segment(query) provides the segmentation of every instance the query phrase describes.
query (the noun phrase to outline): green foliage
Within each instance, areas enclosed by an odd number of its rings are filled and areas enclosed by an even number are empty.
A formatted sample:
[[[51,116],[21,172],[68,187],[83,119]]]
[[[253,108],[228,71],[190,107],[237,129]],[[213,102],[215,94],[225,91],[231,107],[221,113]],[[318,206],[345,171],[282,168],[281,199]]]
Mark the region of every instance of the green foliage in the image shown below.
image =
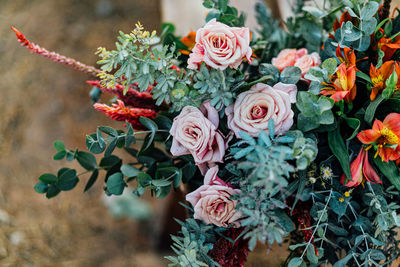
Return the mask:
[[[377,24],[377,19],[374,17],[377,13],[379,7],[379,3],[375,1],[364,1],[361,3],[355,3],[347,6],[346,9],[349,13],[358,23],[354,24],[350,21],[343,23],[340,29],[335,32],[335,38],[341,47],[353,47],[354,49],[362,52],[367,50],[371,44],[371,36],[375,31]]]
[[[293,149],[293,158],[296,159],[296,165],[298,170],[306,170],[309,165],[314,161],[318,153],[317,141],[313,138],[306,138],[301,131],[295,130],[297,131],[292,131],[287,134],[292,137],[296,140],[294,141],[292,149]]]
[[[309,92],[304,91],[300,91],[297,96],[296,106],[301,112],[298,116],[298,120],[297,124],[298,128],[304,132],[310,131],[315,129],[322,125],[329,125],[334,123],[334,116],[331,110],[334,104],[334,100],[330,98],[323,96],[317,96]]]
[[[196,90],[195,92],[191,91],[193,99],[196,99],[197,103],[200,103],[207,99],[211,99],[211,105],[215,107],[218,110],[225,106],[225,107],[231,105],[234,101],[237,95],[238,90],[244,83],[244,75],[239,71],[234,70],[229,68],[223,71],[211,69],[209,69],[203,64],[200,68],[198,72],[194,76],[194,80],[195,82],[193,86]],[[181,104],[187,105],[187,102]]]
[[[295,140],[291,137],[287,136],[273,137],[274,132],[273,121],[271,119],[269,125],[270,136],[264,131],[260,132],[257,140],[243,132],[239,132],[242,140],[234,144],[231,149],[231,153],[235,159],[246,159],[237,163],[237,169],[243,171],[243,177],[245,177],[240,183],[240,187],[242,192],[239,197],[240,201],[236,208],[241,211],[245,218],[241,223],[246,228],[244,238],[249,238],[249,246],[252,251],[258,241],[271,244],[275,241],[281,243],[283,239],[293,228],[290,218],[281,210],[286,207],[284,199],[280,199],[277,193],[288,185],[287,179],[294,169],[287,161],[293,159],[293,149],[287,145]]]
[[[168,104],[174,103],[174,89],[177,84],[190,84],[190,73],[178,72],[174,67],[173,61],[175,57],[175,47],[165,45],[161,47],[157,46],[151,47],[159,41],[154,32],[150,34],[149,32],[143,31],[143,27],[138,23],[135,30],[128,34],[121,32],[116,45],[116,50],[108,51],[103,48],[99,48],[98,53],[101,58],[97,63],[102,65],[101,69],[103,72],[99,75],[104,85],[108,87],[113,87],[115,83],[120,83],[125,86],[126,90],[130,84],[137,83],[139,88],[142,92],[148,89],[149,86],[156,84],[152,90],[153,97],[156,101],[156,105],[160,105],[164,102]]]
[[[264,76],[260,79],[266,79],[268,84],[270,85],[274,85],[279,82],[281,82],[287,84],[295,84],[300,80],[302,76],[301,71],[298,67],[290,66],[286,68],[281,72],[274,65],[267,63],[262,63],[259,67],[259,71]]]
[[[352,175],[351,176],[350,165],[350,160],[348,150],[341,136],[340,129],[338,126],[336,129],[330,132],[328,132],[328,141],[329,147],[332,152],[341,164],[343,171],[348,179],[351,179]]]
[[[243,13],[239,14],[238,10],[230,5],[228,0],[204,0],[203,6],[208,9],[212,9],[208,13],[206,19],[207,22],[214,18],[222,23],[232,26],[240,27],[244,26],[245,17]]]
[[[215,241],[215,234],[213,230],[213,226],[203,224],[193,219],[188,219],[184,222],[177,220],[182,227],[180,234],[183,236],[171,236],[174,242],[171,248],[173,249],[177,256],[168,256],[166,257],[171,263],[167,266],[189,266],[193,267],[208,266],[215,267],[220,266],[207,254],[212,248]]]

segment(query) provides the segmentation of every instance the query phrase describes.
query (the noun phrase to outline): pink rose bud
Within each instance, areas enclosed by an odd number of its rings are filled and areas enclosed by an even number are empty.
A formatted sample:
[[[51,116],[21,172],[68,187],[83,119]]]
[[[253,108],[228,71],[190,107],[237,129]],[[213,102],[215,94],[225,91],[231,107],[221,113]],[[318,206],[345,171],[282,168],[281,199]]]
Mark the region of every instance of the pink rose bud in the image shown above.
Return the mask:
[[[238,201],[230,199],[230,196],[238,194],[242,191],[233,188],[228,184],[223,181],[217,176],[218,170],[218,165],[208,170],[204,178],[204,185],[201,186],[196,190],[186,195],[186,200],[192,204],[194,208],[194,218],[204,221],[207,224],[213,224],[220,227],[227,227],[229,226],[240,227],[239,220],[242,216],[241,212],[235,209]]]
[[[197,30],[196,37],[196,43],[188,60],[188,68],[193,69],[198,69],[199,64],[202,62],[215,69],[225,70],[228,66],[231,68],[237,69],[241,63],[244,57],[246,57],[248,61],[251,61],[252,50],[249,46],[250,38],[250,33],[248,28],[230,27],[222,23],[216,21],[216,19],[211,19],[204,27]]]

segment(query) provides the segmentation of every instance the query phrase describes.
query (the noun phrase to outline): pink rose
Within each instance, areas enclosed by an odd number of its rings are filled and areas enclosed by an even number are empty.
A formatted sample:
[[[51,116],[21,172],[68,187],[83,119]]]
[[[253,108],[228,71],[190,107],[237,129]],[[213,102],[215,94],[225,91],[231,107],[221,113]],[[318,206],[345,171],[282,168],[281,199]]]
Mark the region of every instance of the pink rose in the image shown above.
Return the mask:
[[[225,111],[228,118],[228,126],[235,134],[239,139],[239,132],[243,131],[254,137],[257,137],[260,131],[268,131],[268,120],[273,119],[275,126],[275,135],[281,135],[288,131],[293,124],[293,119],[294,113],[291,109],[291,103],[296,103],[297,85],[279,83],[271,87],[268,85],[262,83],[258,83],[249,90],[239,94],[234,104],[227,107]]]
[[[219,118],[217,110],[210,105],[208,100],[201,105],[200,109],[192,106],[188,106],[184,107],[179,115],[174,118],[170,133],[173,137],[172,145],[170,150],[172,155],[177,156],[191,154],[203,173],[206,169],[205,164],[216,162],[223,162],[223,158],[225,154],[226,144],[223,136],[217,129],[219,122]]]
[[[201,186],[196,190],[186,195],[186,200],[192,204],[194,208],[194,218],[202,220],[207,224],[211,223],[217,226],[224,227],[232,226],[236,227],[240,227],[240,223],[238,221],[241,217],[241,212],[234,209],[238,201],[229,198],[233,195],[238,194],[242,191],[233,188],[228,184],[223,181],[217,176],[218,170],[218,166],[215,166],[207,171],[204,178],[204,185]]]
[[[321,64],[321,60],[319,54],[315,52],[311,53],[312,54],[302,56],[301,58],[297,59],[294,65],[296,67],[301,68],[299,69],[303,72],[302,73],[303,78],[305,74],[308,73],[308,72],[311,67],[315,67],[320,65]]]
[[[204,27],[197,30],[196,37],[196,43],[188,60],[188,68],[197,70],[199,63],[204,62],[209,66],[213,68],[223,70],[227,68],[228,66],[236,70],[241,63],[243,58],[246,57],[248,61],[251,61],[252,50],[249,46],[250,38],[250,33],[248,28],[230,27],[222,23],[216,21],[216,19],[211,19]]]
[[[285,49],[280,52],[277,57],[272,59],[272,64],[276,67],[281,71],[287,67],[290,66],[294,66],[297,60],[308,53],[307,49],[303,48],[298,50],[294,49]]]

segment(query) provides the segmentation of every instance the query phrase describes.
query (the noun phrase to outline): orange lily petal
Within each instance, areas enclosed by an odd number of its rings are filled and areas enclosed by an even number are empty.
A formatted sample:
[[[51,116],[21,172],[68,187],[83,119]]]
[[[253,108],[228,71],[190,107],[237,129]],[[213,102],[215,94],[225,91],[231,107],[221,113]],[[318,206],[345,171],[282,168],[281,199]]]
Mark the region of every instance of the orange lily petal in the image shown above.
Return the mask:
[[[399,137],[400,137],[400,114],[398,113],[389,113],[391,114],[387,115],[383,122],[384,125],[392,131]]]
[[[382,160],[386,162],[399,159],[400,158],[400,154],[394,149],[389,147],[383,147],[379,149],[379,155],[382,159]]]
[[[358,140],[364,144],[369,144],[373,143],[377,141],[381,135],[380,133],[372,129],[367,129],[369,130],[365,130],[357,134],[357,138],[360,139]]]
[[[381,122],[382,121],[376,119],[374,122],[372,129],[375,131],[379,132],[380,131],[384,128],[385,128],[385,124]]]

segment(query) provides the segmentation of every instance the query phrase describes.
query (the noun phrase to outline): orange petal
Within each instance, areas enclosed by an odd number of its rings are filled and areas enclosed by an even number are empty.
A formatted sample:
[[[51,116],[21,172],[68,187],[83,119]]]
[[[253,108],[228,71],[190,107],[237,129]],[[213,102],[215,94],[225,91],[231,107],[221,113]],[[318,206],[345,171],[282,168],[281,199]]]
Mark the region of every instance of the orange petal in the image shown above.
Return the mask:
[[[385,80],[386,79],[391,75],[391,74],[393,70],[394,62],[395,61],[388,61],[384,63],[383,63],[381,67],[379,68]]]
[[[364,144],[370,144],[376,142],[381,135],[380,133],[372,129],[367,129],[369,130],[365,130],[359,133],[358,133],[357,137],[361,143],[362,142]]]
[[[380,120],[377,120],[377,118],[374,122],[372,129],[375,131],[379,132],[380,131],[384,128],[385,128],[384,122],[383,124]]]
[[[387,147],[383,147],[379,149],[379,155],[382,159],[383,161],[387,162],[391,160],[396,160],[400,158],[400,154],[395,150],[393,148]]]
[[[383,122],[384,125],[392,131],[398,136],[400,137],[400,114],[398,113],[389,113],[391,114],[387,115]]]

